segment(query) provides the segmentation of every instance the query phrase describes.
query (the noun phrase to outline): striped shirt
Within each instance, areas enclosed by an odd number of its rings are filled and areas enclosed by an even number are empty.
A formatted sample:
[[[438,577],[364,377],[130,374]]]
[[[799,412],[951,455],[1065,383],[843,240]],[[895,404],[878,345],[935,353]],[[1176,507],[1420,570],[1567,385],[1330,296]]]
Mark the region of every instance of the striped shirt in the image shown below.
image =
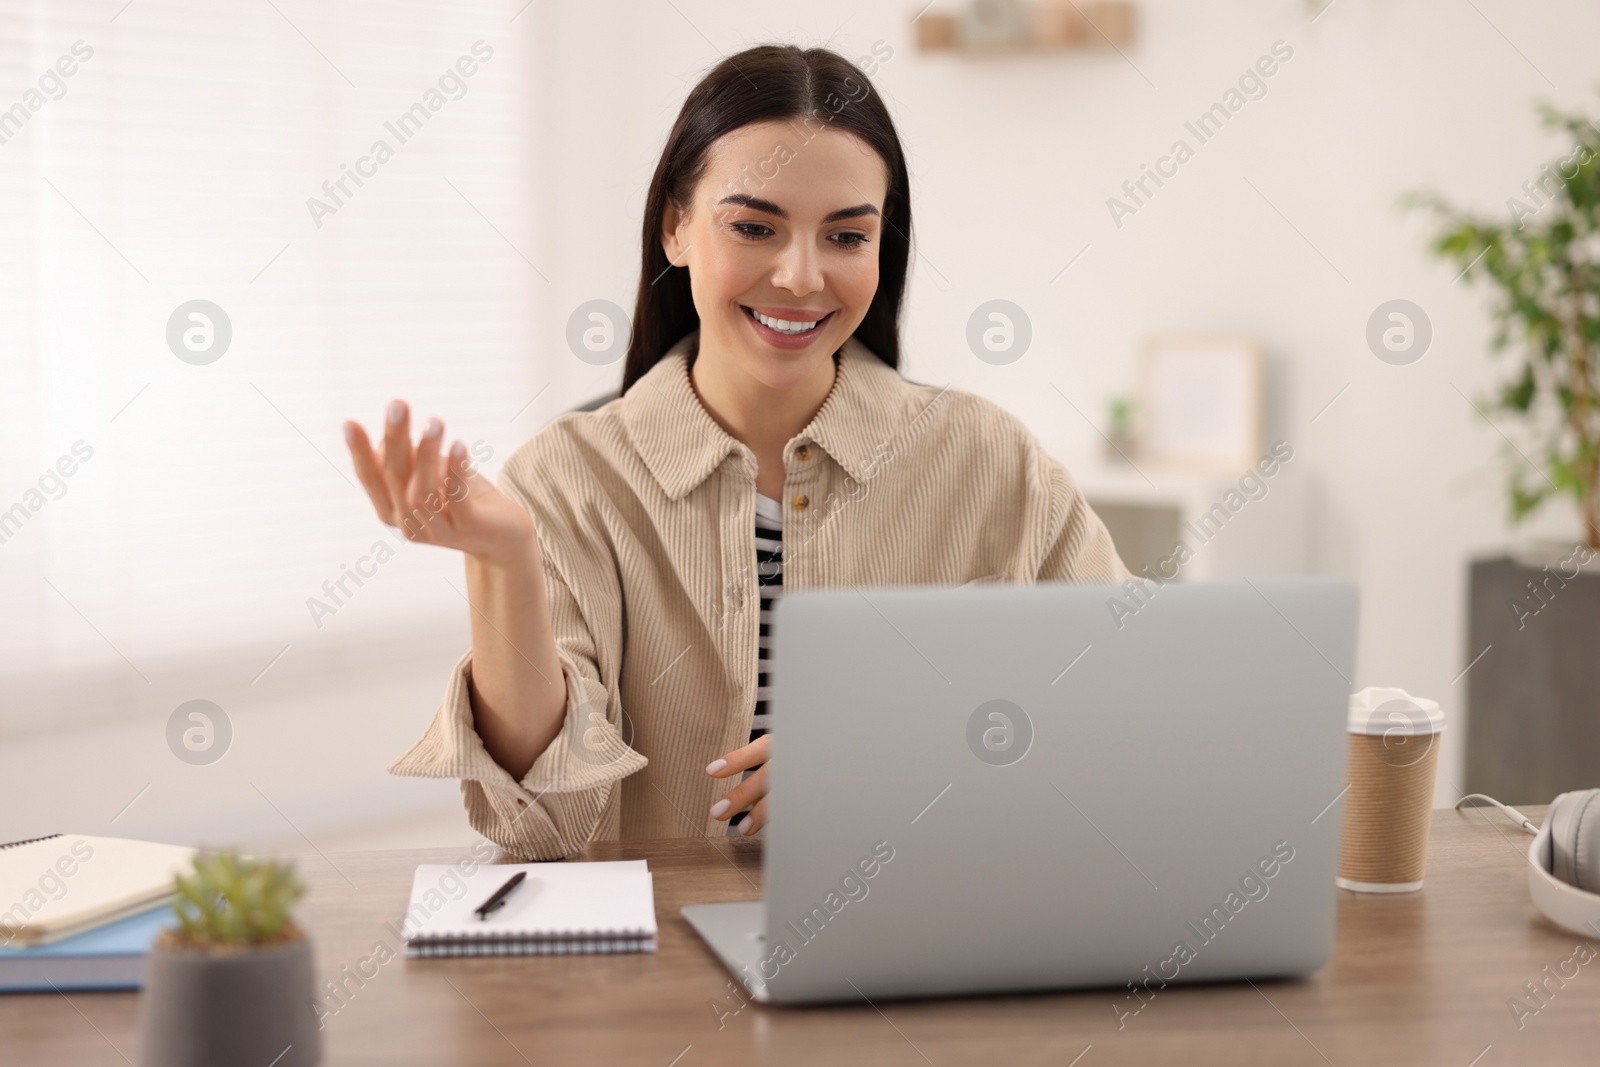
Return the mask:
[[[770,731],[770,718],[767,704],[771,683],[769,658],[771,643],[773,602],[782,592],[782,529],[783,507],[781,501],[757,493],[756,498],[755,543],[760,602],[758,657],[758,687],[749,739],[751,743]],[[738,827],[748,811],[742,811],[730,817],[727,833],[740,835]],[[748,778],[760,765],[744,772],[741,778]]]

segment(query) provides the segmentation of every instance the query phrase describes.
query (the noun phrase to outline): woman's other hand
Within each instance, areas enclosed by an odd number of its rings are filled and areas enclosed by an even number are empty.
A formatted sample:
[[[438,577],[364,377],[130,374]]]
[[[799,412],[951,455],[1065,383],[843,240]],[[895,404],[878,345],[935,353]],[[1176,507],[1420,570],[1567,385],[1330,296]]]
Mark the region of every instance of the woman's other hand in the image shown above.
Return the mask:
[[[770,752],[770,735],[763,735],[752,742],[725,755],[707,766],[706,772],[714,778],[726,778],[754,767],[760,768],[737,785],[722,799],[712,806],[710,815],[719,820],[726,820],[749,805],[755,804],[739,826],[745,836],[756,834],[765,823],[767,815],[768,763]]]
[[[389,405],[380,447],[375,451],[363,427],[351,420],[343,426],[356,471],[381,521],[401,529],[408,539],[455,549],[488,562],[501,562],[523,552],[534,531],[531,515],[471,468],[466,445],[457,440],[447,453],[443,451],[444,424],[436,418],[429,418],[418,444],[412,445],[408,406],[398,398]]]

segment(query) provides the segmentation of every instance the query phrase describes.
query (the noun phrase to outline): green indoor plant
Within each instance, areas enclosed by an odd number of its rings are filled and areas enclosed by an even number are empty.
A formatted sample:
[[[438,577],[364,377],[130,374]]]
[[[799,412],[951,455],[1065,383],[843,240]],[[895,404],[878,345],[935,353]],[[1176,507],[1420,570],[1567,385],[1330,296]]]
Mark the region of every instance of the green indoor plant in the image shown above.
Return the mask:
[[[1523,424],[1532,447],[1508,450],[1510,511],[1513,522],[1520,522],[1549,498],[1571,496],[1578,504],[1583,530],[1580,536],[1589,549],[1600,550],[1600,125],[1585,116],[1538,105],[1545,126],[1564,131],[1575,140],[1568,154],[1549,164],[1509,200],[1505,216],[1484,216],[1456,209],[1436,192],[1413,192],[1403,199],[1406,206],[1430,210],[1439,224],[1428,245],[1434,254],[1459,266],[1462,279],[1488,281],[1492,291],[1493,347],[1498,352],[1514,344],[1521,350],[1521,362],[1488,402],[1489,409],[1510,413]]]
[[[1572,499],[1580,518],[1571,540],[1514,546],[1510,553],[1472,560],[1468,575],[1467,717],[1465,789],[1532,802],[1588,783],[1600,753],[1600,732],[1594,727],[1594,694],[1600,691],[1600,660],[1594,656],[1591,620],[1600,604],[1600,574],[1593,573],[1600,550],[1600,240],[1600,127],[1589,118],[1540,104],[1544,126],[1561,132],[1568,148],[1507,198],[1505,214],[1481,215],[1459,210],[1434,192],[1411,193],[1405,203],[1431,212],[1437,225],[1428,242],[1431,252],[1452,264],[1458,278],[1487,284],[1495,352],[1514,349],[1516,362],[1491,395],[1474,402],[1486,419],[1491,411],[1505,414],[1510,518],[1519,523],[1549,499]]]
[[[203,851],[196,857],[192,873],[175,879],[177,926],[157,940],[149,959],[141,1025],[140,1058],[141,1067],[197,1067],[221,1064],[273,1064],[277,1067],[308,1067],[321,1061],[320,1036],[314,1011],[313,967],[309,941],[289,912],[304,890],[292,864],[243,858],[233,851]]]

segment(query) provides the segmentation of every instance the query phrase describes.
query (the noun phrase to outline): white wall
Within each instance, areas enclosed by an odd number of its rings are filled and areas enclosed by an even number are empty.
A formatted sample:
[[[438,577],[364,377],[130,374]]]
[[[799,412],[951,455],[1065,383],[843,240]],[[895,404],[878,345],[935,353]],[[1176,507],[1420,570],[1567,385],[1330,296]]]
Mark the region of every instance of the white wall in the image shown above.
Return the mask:
[[[854,58],[882,39],[896,50],[877,76],[910,154],[918,248],[905,321],[908,375],[982,392],[1022,415],[1056,454],[1087,477],[1097,468],[1100,436],[1049,387],[1052,382],[1097,420],[1108,395],[1131,387],[1135,344],[1148,331],[1229,329],[1259,334],[1270,352],[1273,436],[1287,438],[1318,501],[1313,566],[1360,582],[1362,610],[1356,685],[1397,685],[1440,700],[1451,720],[1435,803],[1452,802],[1459,775],[1466,662],[1465,582],[1468,559],[1533,532],[1506,526],[1498,437],[1466,403],[1497,378],[1482,297],[1422,254],[1423,222],[1397,213],[1396,194],[1422,184],[1491,212],[1566,145],[1536,126],[1534,98],[1600,110],[1592,91],[1600,16],[1590,5],[1338,0],[1318,17],[1303,4],[1141,2],[1139,43],[1127,50],[992,61],[918,54],[907,22],[917,5],[820,2],[755,10],[745,3],[544,2],[507,27],[506,60],[521,63],[543,106],[529,142],[542,187],[532,222],[517,232],[547,274],[535,334],[555,351],[569,309],[596,296],[632,304],[642,197],[665,134],[689,86],[723,54],[766,40],[828,45]],[[173,768],[154,708],[94,733],[34,737],[0,745],[0,836],[62,826],[195,840],[221,835],[293,847],[467,838],[452,784],[386,779],[381,768],[421,732],[464,635],[464,606],[425,656],[400,665],[354,658],[299,675],[286,671],[265,696],[246,695],[239,712],[253,744],[208,769]],[[1139,212],[1115,227],[1104,204],[1280,38],[1295,50],[1267,86]],[[1411,367],[1383,365],[1364,346],[1363,327],[1374,306],[1397,296],[1421,303],[1435,326],[1432,351]],[[1022,304],[1035,323],[1034,348],[1005,368],[979,363],[962,341],[970,309],[995,296]],[[562,386],[568,403],[610,386],[614,374],[599,369]],[[1554,509],[1536,528],[1554,537],[1576,529],[1572,511]],[[160,782],[111,827],[109,817],[147,782]],[[386,619],[352,619],[350,639],[376,633]],[[438,584],[431,564],[395,580]],[[1051,280],[1085,244],[1089,251],[1054,284]]]

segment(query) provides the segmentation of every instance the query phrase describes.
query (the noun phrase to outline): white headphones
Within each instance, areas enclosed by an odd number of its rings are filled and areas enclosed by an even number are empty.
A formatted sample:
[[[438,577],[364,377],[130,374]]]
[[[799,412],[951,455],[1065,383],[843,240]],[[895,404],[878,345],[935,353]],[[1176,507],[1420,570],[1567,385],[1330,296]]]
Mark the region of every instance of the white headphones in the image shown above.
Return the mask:
[[[1469,800],[1482,800],[1494,804],[1535,837],[1528,850],[1530,896],[1535,907],[1550,921],[1571,932],[1589,935],[1600,934],[1600,788],[1560,793],[1549,805],[1543,826],[1537,827],[1519,811],[1482,794],[1469,794],[1456,803],[1457,810]]]

